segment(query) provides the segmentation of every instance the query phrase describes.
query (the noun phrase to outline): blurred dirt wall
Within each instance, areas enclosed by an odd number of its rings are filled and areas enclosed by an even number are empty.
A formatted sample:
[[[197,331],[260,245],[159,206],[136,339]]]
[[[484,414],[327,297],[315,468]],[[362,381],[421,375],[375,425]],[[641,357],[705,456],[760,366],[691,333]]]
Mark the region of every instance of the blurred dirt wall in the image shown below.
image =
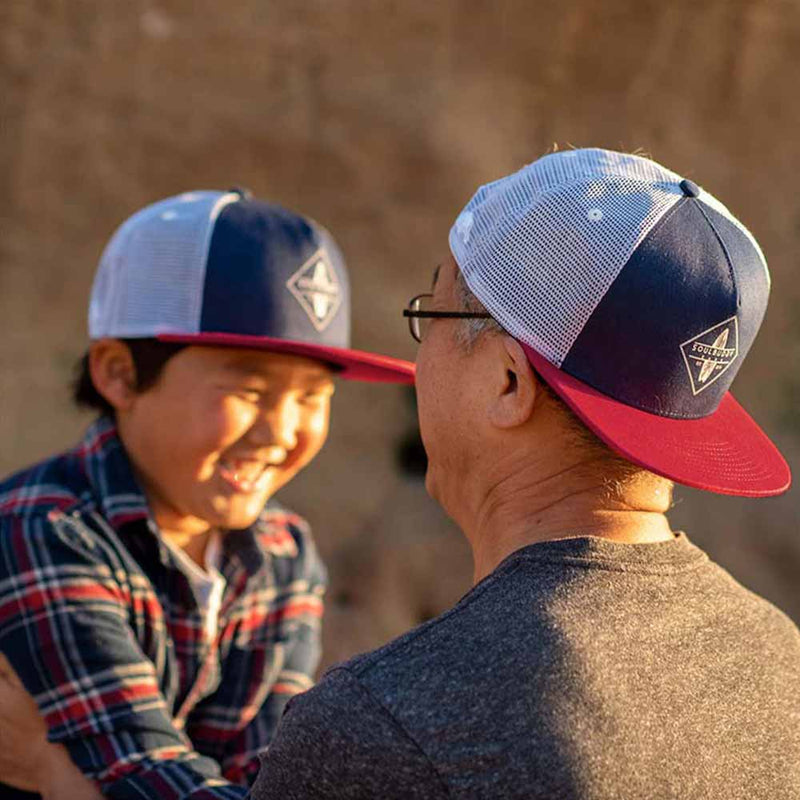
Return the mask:
[[[446,251],[448,225],[478,185],[520,167],[556,144],[643,150],[717,194],[752,229],[764,247],[773,275],[773,302],[761,334],[735,384],[737,394],[800,470],[800,289],[797,261],[800,244],[800,103],[800,6],[792,0],[609,0],[603,3],[514,0],[183,0],[1,0],[0,22],[0,472],[16,469],[74,441],[87,420],[69,406],[66,387],[73,363],[86,346],[85,321],[88,289],[102,245],[121,220],[147,202],[191,188],[224,188],[237,184],[315,217],[334,232],[350,264],[354,298],[354,345],[414,357],[400,308],[427,285],[431,269]],[[414,427],[413,401],[397,387],[340,385],[331,440],[321,457],[282,496],[311,520],[332,575],[326,643],[327,663],[381,642],[450,605],[470,584],[470,560],[459,535],[425,495],[421,482],[398,469],[398,446]],[[779,499],[750,502],[680,491],[672,519],[740,579],[800,620],[800,488]]]

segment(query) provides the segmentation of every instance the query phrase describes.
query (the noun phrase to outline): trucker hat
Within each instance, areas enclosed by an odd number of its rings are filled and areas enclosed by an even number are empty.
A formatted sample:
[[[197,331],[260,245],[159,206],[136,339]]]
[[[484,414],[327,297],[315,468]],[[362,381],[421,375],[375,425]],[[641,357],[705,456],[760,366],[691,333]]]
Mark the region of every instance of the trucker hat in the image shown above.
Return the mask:
[[[533,367],[581,420],[614,451],[636,464],[682,484],[725,494],[765,496],[783,493],[791,483],[790,469],[778,450],[728,391],[753,342],[766,311],[771,280],[764,257],[753,235],[710,193],[649,159],[600,149],[580,149],[549,154],[509,176],[481,187],[458,216],[450,232],[450,248],[469,288],[504,329],[521,343]]]
[[[238,189],[229,191],[194,191],[165,199],[139,210],[116,230],[101,257],[91,293],[89,316],[89,338],[147,338],[191,344],[248,347],[318,359],[333,366],[342,378],[366,381],[413,383],[415,366],[406,360],[350,349],[350,289],[344,260],[330,233],[314,221],[275,204],[254,199],[247,191]]]

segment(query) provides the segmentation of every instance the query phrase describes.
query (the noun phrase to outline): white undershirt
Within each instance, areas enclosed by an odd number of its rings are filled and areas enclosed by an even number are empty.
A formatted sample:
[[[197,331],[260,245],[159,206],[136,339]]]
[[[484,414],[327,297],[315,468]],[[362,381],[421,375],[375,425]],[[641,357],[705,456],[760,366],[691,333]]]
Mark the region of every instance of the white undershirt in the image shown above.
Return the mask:
[[[204,617],[204,632],[209,640],[213,640],[217,634],[219,612],[226,582],[219,570],[222,553],[221,536],[215,531],[210,537],[205,549],[204,559],[205,569],[201,567],[180,548],[164,540],[167,546],[174,555],[181,571],[186,577],[190,584],[201,612]]]

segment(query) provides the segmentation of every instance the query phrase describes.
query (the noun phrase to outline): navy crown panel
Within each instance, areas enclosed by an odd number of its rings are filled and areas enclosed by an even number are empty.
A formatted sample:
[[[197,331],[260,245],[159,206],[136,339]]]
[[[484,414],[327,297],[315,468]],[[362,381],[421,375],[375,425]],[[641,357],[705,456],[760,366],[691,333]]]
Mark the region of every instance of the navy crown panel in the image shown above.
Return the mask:
[[[766,308],[768,289],[765,267],[746,234],[700,200],[686,196],[675,205],[640,244],[593,313],[562,364],[564,371],[607,395],[642,410],[673,418],[699,418],[714,412],[731,383],[755,335]]]
[[[349,291],[346,269],[339,253],[324,230],[310,221],[279,206],[250,199],[225,205],[216,222],[211,239],[206,271],[200,326],[202,332],[219,332],[280,338],[346,348],[349,342]]]
[[[736,284],[738,305],[738,362],[732,366],[734,374],[747,354],[757,334],[766,312],[770,288],[768,274],[762,261],[758,256],[749,238],[730,220],[713,209],[703,205],[702,210],[723,244],[732,262]]]

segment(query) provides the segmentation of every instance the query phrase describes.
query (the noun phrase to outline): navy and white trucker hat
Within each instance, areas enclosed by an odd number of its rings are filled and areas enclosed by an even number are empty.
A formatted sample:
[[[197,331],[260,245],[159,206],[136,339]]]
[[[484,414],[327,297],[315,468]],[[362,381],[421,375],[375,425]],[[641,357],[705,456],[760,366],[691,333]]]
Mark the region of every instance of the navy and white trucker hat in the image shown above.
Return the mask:
[[[766,311],[770,282],[766,261],[753,235],[715,198],[692,182],[646,158],[598,149],[585,149],[549,154],[510,176],[481,187],[458,217],[450,232],[450,248],[469,288],[504,329],[522,344],[531,363],[544,380],[596,435],[627,460],[683,484],[725,494],[765,496],[783,493],[792,482],[789,467],[775,446],[730,394],[729,388],[753,342]]]
[[[350,349],[350,295],[346,265],[331,235],[316,222],[276,205],[253,199],[245,190],[189,192],[157,202],[135,213],[117,229],[103,252],[92,290],[89,314],[89,338],[149,338],[190,344],[249,347],[319,359],[335,367],[342,378],[367,381],[412,383],[415,365],[399,359]]]

